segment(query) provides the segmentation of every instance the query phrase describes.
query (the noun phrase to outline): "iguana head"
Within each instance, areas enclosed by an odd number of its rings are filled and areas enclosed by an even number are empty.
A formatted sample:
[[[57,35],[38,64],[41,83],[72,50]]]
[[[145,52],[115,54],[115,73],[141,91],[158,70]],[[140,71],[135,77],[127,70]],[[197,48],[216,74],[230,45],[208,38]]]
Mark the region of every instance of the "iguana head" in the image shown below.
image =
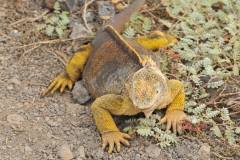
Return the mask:
[[[145,58],[145,59],[142,64],[143,68],[136,72],[133,76],[132,82],[130,86],[129,87],[129,95],[136,109],[143,112],[147,118],[150,116],[154,109],[156,109],[159,105],[163,105],[167,103],[168,101],[168,92],[166,80],[164,76],[156,65],[156,63],[150,58]]]

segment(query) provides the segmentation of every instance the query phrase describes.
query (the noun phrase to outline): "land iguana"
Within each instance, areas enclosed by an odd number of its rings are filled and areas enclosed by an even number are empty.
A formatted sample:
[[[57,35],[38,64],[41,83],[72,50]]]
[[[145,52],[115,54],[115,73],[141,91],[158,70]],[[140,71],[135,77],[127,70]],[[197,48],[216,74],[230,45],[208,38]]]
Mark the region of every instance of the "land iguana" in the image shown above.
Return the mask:
[[[76,81],[82,77],[84,85],[95,99],[91,107],[97,127],[102,136],[102,147],[104,148],[109,145],[108,153],[111,153],[115,144],[119,153],[120,149],[120,142],[128,146],[130,145],[127,139],[131,137],[128,135],[119,131],[111,115],[135,115],[141,112],[145,114],[147,119],[155,109],[162,109],[167,107],[166,113],[159,123],[167,123],[167,131],[172,127],[174,133],[181,132],[181,121],[191,121],[184,112],[184,88],[182,83],[177,80],[167,80],[159,69],[159,59],[152,51],[170,43],[176,40],[172,36],[166,35],[159,31],[155,31],[148,36],[144,36],[133,39],[126,39],[119,35],[124,26],[124,23],[128,22],[132,13],[139,11],[145,0],[136,0],[129,7],[106,22],[98,31],[92,44],[82,46],[77,53],[70,57],[66,65],[66,72],[51,80],[50,85],[42,95],[45,96],[50,90],[52,94],[59,88],[62,93],[67,86],[71,89]]]

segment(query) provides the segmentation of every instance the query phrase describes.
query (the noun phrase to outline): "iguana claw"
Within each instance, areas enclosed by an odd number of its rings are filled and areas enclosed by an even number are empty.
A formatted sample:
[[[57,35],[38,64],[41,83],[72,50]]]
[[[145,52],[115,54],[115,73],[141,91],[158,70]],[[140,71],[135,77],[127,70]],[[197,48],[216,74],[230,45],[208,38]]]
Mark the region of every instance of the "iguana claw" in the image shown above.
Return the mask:
[[[119,151],[120,153],[121,147],[120,142],[121,142],[127,146],[129,146],[129,142],[124,138],[130,138],[130,136],[128,134],[122,133],[118,131],[110,131],[112,132],[107,132],[102,134],[102,147],[105,148],[109,143],[109,147],[108,154],[111,154],[114,147],[114,143],[116,145],[118,153]]]
[[[160,124],[164,124],[163,123],[167,122],[167,125],[166,130],[168,130],[172,127],[174,133],[176,134],[178,131],[178,133],[182,133],[182,128],[181,121],[186,121],[191,122],[191,119],[188,117],[187,116],[183,111],[177,110],[170,110],[172,111],[167,111],[165,116],[160,120]]]
[[[55,91],[60,88],[60,92],[62,93],[66,87],[67,85],[71,90],[75,82],[68,78],[67,74],[65,73],[63,73],[61,74],[57,77],[51,80],[50,79],[50,84],[48,88],[42,93],[42,96],[45,96],[51,89],[51,94],[54,94]]]

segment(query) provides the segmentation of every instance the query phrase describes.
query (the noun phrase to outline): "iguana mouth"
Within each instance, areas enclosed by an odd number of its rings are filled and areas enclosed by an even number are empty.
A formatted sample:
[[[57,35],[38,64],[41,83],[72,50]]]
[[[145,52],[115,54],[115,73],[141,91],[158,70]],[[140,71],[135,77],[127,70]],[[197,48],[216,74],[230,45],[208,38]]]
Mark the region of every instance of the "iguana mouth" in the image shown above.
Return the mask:
[[[144,113],[145,117],[148,118],[149,118],[152,113],[154,110],[155,109],[152,104],[154,103],[149,103],[151,104],[147,105],[149,107],[139,107],[135,106],[136,109]]]
[[[134,104],[135,108],[138,110],[143,112],[152,108],[154,103],[152,102],[150,103],[149,103],[145,105],[140,105],[142,106]]]

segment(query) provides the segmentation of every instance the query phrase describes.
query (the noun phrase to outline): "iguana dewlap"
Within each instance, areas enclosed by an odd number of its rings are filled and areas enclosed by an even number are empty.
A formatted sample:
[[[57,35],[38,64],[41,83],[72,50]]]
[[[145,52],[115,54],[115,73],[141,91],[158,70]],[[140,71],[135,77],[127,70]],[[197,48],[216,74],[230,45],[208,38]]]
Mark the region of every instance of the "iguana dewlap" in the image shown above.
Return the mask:
[[[108,153],[111,153],[115,144],[118,152],[120,149],[120,142],[126,145],[130,145],[126,138],[130,138],[128,134],[121,133],[114,122],[111,114],[116,115],[134,115],[143,112],[147,119],[155,109],[167,108],[166,114],[160,123],[167,123],[167,129],[173,128],[174,133],[181,132],[181,127],[180,122],[183,120],[190,121],[183,111],[184,107],[184,93],[183,84],[177,80],[167,80],[159,69],[159,61],[157,56],[149,49],[156,49],[173,42],[169,40],[170,35],[165,35],[159,31],[155,31],[147,37],[140,37],[133,40],[125,39],[118,34],[122,30],[124,23],[128,21],[132,13],[138,11],[144,3],[144,0],[136,0],[132,5],[109,21],[102,27],[98,31],[92,45],[87,45],[80,47],[79,52],[75,53],[68,61],[66,67],[66,72],[57,77],[52,80],[50,85],[47,90],[42,94],[44,95],[51,90],[52,95],[59,87],[62,93],[67,85],[71,89],[75,81],[82,77],[85,86],[88,90],[96,99],[93,103],[91,108],[98,128],[102,136],[102,145],[104,149],[109,144]]]

